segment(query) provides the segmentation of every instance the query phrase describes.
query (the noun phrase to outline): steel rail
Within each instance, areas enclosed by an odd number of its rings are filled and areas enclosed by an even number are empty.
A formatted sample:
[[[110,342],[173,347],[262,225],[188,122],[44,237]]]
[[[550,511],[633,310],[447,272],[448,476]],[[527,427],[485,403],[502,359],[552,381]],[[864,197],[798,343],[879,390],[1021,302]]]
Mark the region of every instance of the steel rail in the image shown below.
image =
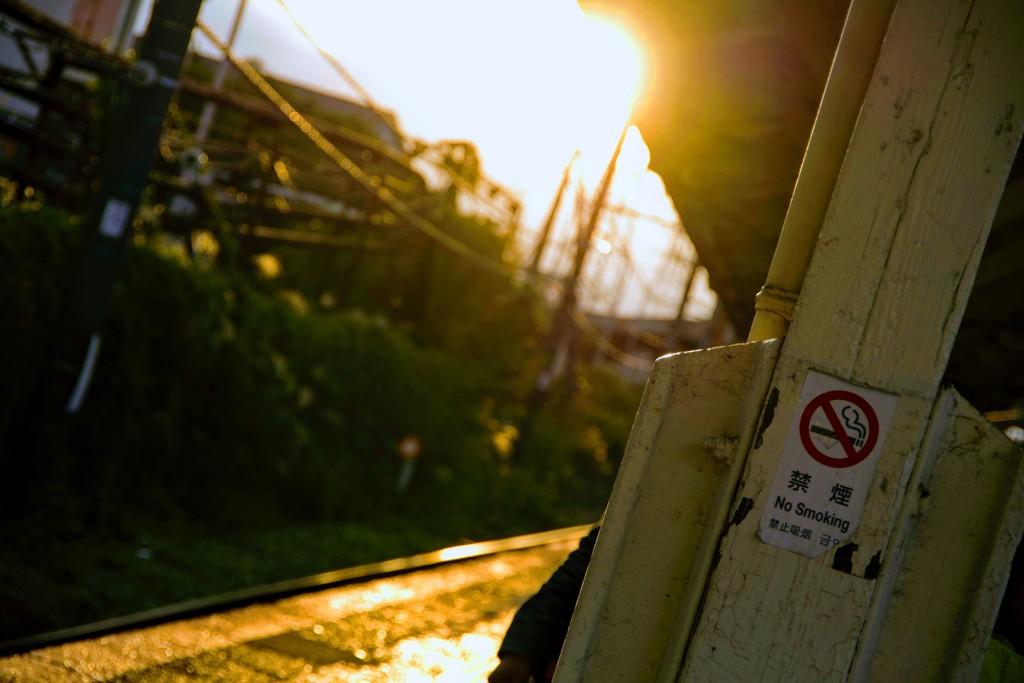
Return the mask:
[[[497,554],[540,547],[581,538],[591,529],[593,525],[581,525],[507,538],[459,545],[405,557],[391,559],[248,588],[217,595],[199,598],[140,612],[58,630],[0,642],[0,656],[8,656],[33,650],[187,618],[202,616],[259,603],[271,602],[300,594],[413,572]]]

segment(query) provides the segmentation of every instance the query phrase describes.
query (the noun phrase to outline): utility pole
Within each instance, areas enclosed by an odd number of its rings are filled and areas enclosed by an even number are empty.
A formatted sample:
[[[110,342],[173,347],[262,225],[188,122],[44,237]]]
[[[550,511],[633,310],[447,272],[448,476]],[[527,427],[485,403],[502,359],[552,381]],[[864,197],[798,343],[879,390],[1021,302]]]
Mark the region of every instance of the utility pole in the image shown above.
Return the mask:
[[[579,279],[589,252],[593,235],[600,219],[614,175],[617,162],[628,130],[626,125],[621,133],[609,162],[600,181],[587,222],[578,238],[576,254],[572,271],[569,276],[561,307],[566,316],[575,306]]]
[[[560,371],[559,363],[563,364],[562,369],[568,369],[567,359],[571,356],[573,332],[572,312],[576,309],[578,292],[578,283],[589,252],[593,236],[601,216],[614,175],[616,166],[628,129],[628,124],[623,129],[596,192],[588,219],[577,239],[577,247],[572,270],[566,283],[562,301],[556,313],[552,335],[552,364],[548,371],[541,378],[549,387]]]
[[[202,0],[158,0],[154,6],[147,32],[141,42],[137,61],[127,82],[122,85],[92,207],[83,224],[85,243],[79,262],[77,285],[71,297],[69,329],[58,341],[58,365],[78,368],[77,377],[63,409],[69,414],[77,412],[88,388],[100,347],[100,329],[107,316],[118,275],[132,236],[132,220],[141,195],[146,185],[167,110],[178,84],[178,77]]]
[[[196,139],[200,142],[205,141],[209,135],[217,110],[217,106],[213,100],[208,100],[204,103],[196,133]],[[227,74],[231,67],[230,61],[225,54],[218,64],[212,84],[215,91],[222,90]],[[228,48],[233,48],[236,39],[247,0],[240,0],[230,31],[227,43]]]
[[[573,155],[565,169],[550,210],[541,229],[541,233],[534,251],[529,268],[530,272],[536,274],[550,235],[551,229],[558,212],[564,192],[570,180],[572,166],[581,153],[577,150]]]
[[[677,324],[681,324],[684,318],[685,308],[690,298],[690,292],[694,283],[696,274],[700,266],[700,262],[699,258],[695,256],[692,262],[690,271],[687,277],[686,283],[682,289],[682,296],[678,308],[676,316]]]
[[[635,267],[632,251],[632,240],[635,232],[633,223],[630,218],[628,234],[623,238],[619,239],[617,219],[613,213],[611,220],[613,227],[612,232],[622,253],[619,254],[619,272],[609,300],[608,315],[615,318],[620,311],[626,290],[627,277],[632,267]]]
[[[140,44],[138,58],[127,77],[117,82],[105,151],[91,205],[82,222],[83,244],[78,260],[74,289],[66,295],[54,334],[46,350],[38,378],[14,420],[9,434],[3,434],[3,478],[12,484],[0,506],[18,506],[24,478],[47,470],[52,456],[43,439],[60,432],[68,415],[74,415],[81,408],[95,371],[101,344],[101,330],[109,312],[120,269],[132,237],[132,220],[141,195],[146,186],[168,107],[178,84],[178,76],[202,0],[156,0],[147,31]]]
[[[531,415],[542,405],[554,381],[566,370],[571,352],[571,345],[573,327],[572,314],[577,305],[578,284],[589,250],[592,238],[604,207],[614,174],[617,161],[628,129],[628,124],[623,130],[597,189],[587,221],[581,227],[577,236],[577,246],[572,269],[566,281],[562,299],[555,313],[549,347],[551,355],[549,365],[539,376],[528,406]]]

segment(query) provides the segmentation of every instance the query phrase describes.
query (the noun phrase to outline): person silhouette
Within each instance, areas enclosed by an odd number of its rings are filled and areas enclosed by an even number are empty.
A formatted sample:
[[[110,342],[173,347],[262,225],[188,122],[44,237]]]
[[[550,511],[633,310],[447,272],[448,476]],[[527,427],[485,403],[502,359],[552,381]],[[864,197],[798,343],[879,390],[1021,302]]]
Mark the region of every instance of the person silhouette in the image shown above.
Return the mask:
[[[578,545],[539,590],[520,607],[507,630],[498,652],[500,662],[487,679],[489,683],[526,683],[532,679],[540,683],[550,682],[563,644],[600,529],[600,524],[596,524],[580,541]]]

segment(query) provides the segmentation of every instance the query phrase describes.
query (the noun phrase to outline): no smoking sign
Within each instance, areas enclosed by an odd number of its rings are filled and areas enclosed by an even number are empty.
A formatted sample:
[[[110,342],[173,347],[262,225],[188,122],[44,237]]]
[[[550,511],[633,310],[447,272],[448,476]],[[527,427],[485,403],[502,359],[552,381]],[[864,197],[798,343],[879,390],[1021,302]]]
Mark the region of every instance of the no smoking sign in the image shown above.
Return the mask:
[[[872,454],[878,439],[878,418],[872,405],[858,393],[844,390],[833,390],[815,396],[802,411],[799,427],[801,442],[808,455],[817,462],[830,467],[845,468],[859,464]]]
[[[798,408],[791,423],[760,523],[760,537],[765,542],[809,556],[816,557],[851,537],[860,522],[876,464],[897,403],[897,397],[879,390],[860,386],[811,370],[805,379]]]

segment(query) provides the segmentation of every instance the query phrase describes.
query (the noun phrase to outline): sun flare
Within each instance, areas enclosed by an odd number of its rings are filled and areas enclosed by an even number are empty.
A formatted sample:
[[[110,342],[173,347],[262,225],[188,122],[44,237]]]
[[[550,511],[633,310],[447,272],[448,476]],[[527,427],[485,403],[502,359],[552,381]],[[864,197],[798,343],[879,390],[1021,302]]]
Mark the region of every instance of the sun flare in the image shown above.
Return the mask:
[[[610,260],[634,253],[637,271],[655,273],[667,247],[655,233],[677,234],[679,219],[660,178],[648,168],[650,153],[639,131],[630,125],[632,112],[649,94],[653,57],[627,16],[587,2],[585,11],[575,0],[524,0],[517,2],[446,0],[424,3],[411,0],[381,0],[371,3],[284,0],[305,32],[340,63],[359,86],[358,90],[323,59],[276,0],[205,0],[202,18],[221,36],[226,35],[237,10],[246,8],[236,48],[240,55],[259,57],[273,74],[322,91],[363,101],[360,91],[370,93],[375,104],[394,114],[404,132],[422,141],[471,141],[479,150],[483,173],[517,195],[523,206],[517,238],[529,254],[549,211],[567,163],[580,152],[572,168],[572,187],[558,216],[573,212],[580,185],[592,197],[609,162],[619,136],[628,128],[607,203],[612,208],[601,229],[613,235],[617,220],[625,231],[634,219],[641,224],[626,242],[621,237],[596,245]],[[571,243],[576,221],[568,217],[552,231],[551,259]],[[631,298],[644,305],[651,297]],[[669,291],[666,299],[678,298],[678,292]],[[661,308],[676,310],[672,300]],[[199,49],[212,52],[200,39]],[[633,303],[627,294],[623,306]]]
[[[594,68],[603,74],[609,88],[609,95],[618,99],[631,110],[637,103],[647,86],[649,69],[649,59],[646,47],[620,15],[601,11],[591,11],[584,14],[586,24],[585,33],[594,55]]]
[[[573,120],[568,122],[566,129],[552,131],[552,135],[571,136],[582,155],[588,182],[596,182],[611,154],[620,133],[630,120],[633,109],[642,96],[647,83],[648,59],[644,45],[618,15],[604,12],[580,12],[567,18],[563,31],[570,51],[575,55],[574,74],[567,79],[573,81],[573,87],[562,87],[559,109],[573,113]],[[646,154],[645,146],[634,129],[627,138],[623,153],[635,161]]]

